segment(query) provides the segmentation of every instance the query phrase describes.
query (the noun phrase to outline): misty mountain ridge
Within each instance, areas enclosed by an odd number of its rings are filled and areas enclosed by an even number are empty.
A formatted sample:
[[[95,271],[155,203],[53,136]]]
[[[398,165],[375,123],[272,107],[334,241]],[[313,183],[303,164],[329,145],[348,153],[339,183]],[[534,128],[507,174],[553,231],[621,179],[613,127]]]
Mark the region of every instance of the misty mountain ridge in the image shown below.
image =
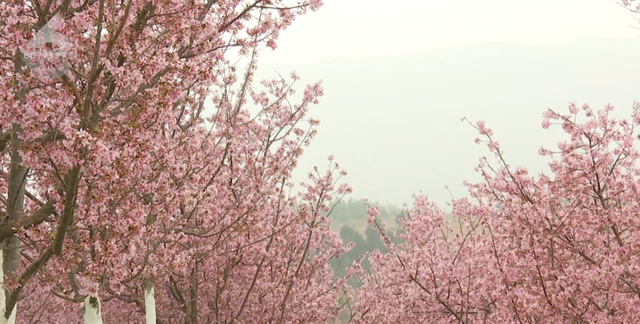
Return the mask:
[[[559,53],[572,53],[588,51],[589,54],[601,54],[626,52],[630,54],[635,53],[640,53],[640,37],[612,37],[590,36],[571,37],[563,42],[531,45],[509,42],[495,41],[442,48],[420,53],[406,53],[391,55],[374,56],[359,58],[337,57],[327,57],[311,63],[299,63],[291,64],[268,62],[263,62],[262,65],[276,65],[297,67],[310,65],[327,64],[332,65],[347,62],[358,64],[374,62],[378,63],[385,60],[390,61],[422,60],[426,58],[465,59],[469,58],[470,51],[478,55],[484,54],[501,55],[530,54],[534,51],[542,52],[549,51]]]
[[[478,132],[460,119],[465,116],[472,121],[483,120],[495,131],[494,139],[500,142],[508,162],[512,166],[521,165],[528,168],[533,176],[546,169],[547,160],[537,154],[539,147],[555,148],[558,141],[567,139],[558,126],[546,131],[541,126],[542,114],[548,107],[565,114],[569,102],[588,103],[596,110],[609,103],[616,106],[615,116],[629,118],[633,100],[640,100],[635,85],[640,79],[640,39],[619,37],[576,37],[561,43],[530,46],[512,43],[495,42],[446,48],[419,54],[408,54],[363,58],[329,58],[308,64],[288,64],[262,63],[257,73],[257,79],[277,77],[276,71],[285,76],[295,69],[302,78],[298,86],[322,79],[325,92],[318,106],[312,107],[311,115],[320,119],[319,133],[301,159],[295,176],[296,182],[304,181],[307,173],[314,165],[325,166],[326,157],[331,154],[350,173],[344,180],[354,187],[353,198],[367,198],[393,204],[411,203],[411,196],[421,190],[444,208],[451,195],[443,188],[447,184],[455,198],[467,196],[463,181],[482,181],[474,169],[481,155],[495,161],[485,146],[473,144]]]

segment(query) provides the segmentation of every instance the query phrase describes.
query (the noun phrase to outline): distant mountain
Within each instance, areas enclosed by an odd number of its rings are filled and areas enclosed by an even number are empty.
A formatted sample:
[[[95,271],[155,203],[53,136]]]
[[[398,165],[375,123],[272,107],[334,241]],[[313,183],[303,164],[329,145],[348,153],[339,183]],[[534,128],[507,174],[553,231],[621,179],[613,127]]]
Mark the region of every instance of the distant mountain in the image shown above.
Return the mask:
[[[324,79],[325,96],[311,114],[321,120],[319,134],[300,161],[297,177],[301,182],[313,165],[326,166],[326,156],[332,154],[350,174],[344,179],[354,187],[354,196],[398,204],[411,202],[411,195],[421,190],[443,206],[451,197],[443,187],[447,184],[456,198],[466,196],[463,180],[479,181],[479,177],[473,169],[481,155],[488,155],[486,149],[473,143],[476,133],[469,125],[459,121],[465,116],[474,121],[482,119],[494,130],[511,164],[525,166],[535,173],[545,169],[546,161],[536,154],[540,145],[555,148],[556,141],[563,140],[561,129],[543,130],[540,125],[543,112],[549,107],[564,112],[569,102],[588,103],[596,109],[608,103],[618,106],[616,115],[628,117],[633,100],[640,100],[640,38],[577,37],[561,43],[533,46],[497,42],[448,48],[421,54],[409,54],[357,59],[329,58],[310,64],[261,64],[258,73],[259,78],[276,77],[276,71],[285,76],[295,69],[306,83]]]

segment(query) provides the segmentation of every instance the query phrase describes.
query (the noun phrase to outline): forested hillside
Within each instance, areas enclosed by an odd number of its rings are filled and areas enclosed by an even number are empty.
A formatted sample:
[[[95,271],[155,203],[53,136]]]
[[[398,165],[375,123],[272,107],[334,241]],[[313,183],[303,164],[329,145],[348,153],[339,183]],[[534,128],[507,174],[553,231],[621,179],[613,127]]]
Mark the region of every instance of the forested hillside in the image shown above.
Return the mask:
[[[337,276],[343,278],[347,273],[346,268],[350,266],[361,256],[365,257],[363,265],[367,271],[371,268],[366,257],[367,254],[375,250],[379,250],[385,254],[388,250],[384,245],[380,234],[371,224],[367,224],[366,219],[368,206],[363,200],[348,199],[334,203],[334,206],[331,212],[332,225],[331,227],[334,232],[339,233],[344,245],[353,244],[353,248],[339,258],[331,259],[330,264],[337,270]],[[396,242],[400,241],[398,237],[400,226],[399,220],[403,217],[404,213],[401,208],[394,205],[372,204],[377,206],[380,212],[379,219],[388,224],[388,228],[391,234],[392,241]],[[349,282],[352,286],[359,287],[358,280],[350,280]]]
[[[332,259],[330,263],[337,271],[336,275],[343,279],[347,274],[347,268],[362,256],[364,270],[370,271],[370,263],[368,259],[368,254],[376,250],[387,254],[388,248],[383,244],[383,239],[374,224],[367,224],[366,219],[368,206],[376,206],[379,213],[377,217],[378,221],[386,224],[386,233],[393,244],[402,244],[401,233],[402,235],[401,222],[405,216],[405,211],[399,206],[377,202],[371,203],[361,200],[351,198],[338,201],[334,201],[330,216],[332,220],[331,229],[340,235],[344,246],[353,244],[353,248],[339,258]],[[456,229],[451,214],[445,214],[445,222],[455,233]],[[348,281],[352,287],[358,288],[361,284],[356,277]]]

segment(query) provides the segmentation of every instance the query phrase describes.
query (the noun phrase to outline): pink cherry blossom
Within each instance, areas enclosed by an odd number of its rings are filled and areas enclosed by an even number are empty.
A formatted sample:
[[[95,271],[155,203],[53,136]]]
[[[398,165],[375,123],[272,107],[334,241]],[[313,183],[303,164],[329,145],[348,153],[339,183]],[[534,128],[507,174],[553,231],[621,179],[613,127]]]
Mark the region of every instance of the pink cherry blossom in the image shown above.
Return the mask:
[[[80,310],[87,295],[100,298],[104,323],[140,323],[144,320],[145,281],[154,285],[158,320],[167,323],[302,323],[324,323],[337,317],[342,306],[336,298],[347,289],[345,280],[335,280],[328,260],[347,251],[331,228],[326,212],[332,201],[352,191],[347,184],[337,184],[337,166],[332,162],[327,173],[314,173],[299,194],[291,193],[291,175],[304,148],[315,135],[318,121],[308,117],[309,110],[323,94],[321,82],[306,86],[302,100],[293,102],[293,84],[300,76],[253,83],[259,53],[267,47],[275,48],[280,31],[291,25],[296,18],[323,5],[321,0],[147,1],[53,1],[45,6],[32,1],[9,1],[0,4],[2,58],[2,82],[4,95],[0,95],[0,188],[6,201],[16,201],[1,211],[9,217],[0,224],[0,239],[21,243],[3,251],[9,309],[18,301],[18,323],[80,323]],[[68,55],[70,67],[62,77],[45,79],[27,67],[19,51],[56,12],[63,18],[56,30],[73,45],[73,55]],[[237,65],[234,51],[249,60],[247,66]]]
[[[581,115],[573,102],[569,107],[570,116],[550,111],[544,114],[544,121],[561,125],[567,133],[567,141],[559,143],[559,153],[541,149],[540,154],[549,158],[550,173],[532,177],[525,168],[508,166],[483,122],[476,125],[498,164],[493,166],[483,157],[478,169],[485,181],[480,183],[467,183],[471,198],[453,200],[450,218],[425,196],[416,196],[413,208],[402,221],[403,243],[398,246],[391,245],[383,228],[377,225],[391,253],[370,255],[371,273],[353,269],[364,279],[351,320],[358,323],[634,323],[640,319],[636,310],[640,305],[637,295],[640,275],[637,257],[640,253],[636,243],[640,238],[640,220],[636,216],[640,207],[637,202],[640,178],[637,160],[640,156],[635,148],[637,109],[629,121],[617,121],[608,115],[613,108],[610,104],[594,114],[586,104]]]

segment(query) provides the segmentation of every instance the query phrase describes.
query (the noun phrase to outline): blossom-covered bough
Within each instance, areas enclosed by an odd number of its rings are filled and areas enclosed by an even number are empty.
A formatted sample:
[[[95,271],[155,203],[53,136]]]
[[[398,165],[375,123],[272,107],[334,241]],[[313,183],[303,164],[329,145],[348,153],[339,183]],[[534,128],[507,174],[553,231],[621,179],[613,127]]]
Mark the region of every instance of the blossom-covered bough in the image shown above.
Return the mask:
[[[388,323],[637,323],[640,319],[637,311],[640,307],[640,216],[640,168],[637,163],[640,156],[633,143],[638,139],[637,128],[640,123],[640,104],[635,103],[631,120],[617,120],[609,116],[612,105],[595,112],[587,105],[581,107],[571,104],[567,116],[550,110],[544,114],[543,128],[560,124],[570,139],[558,144],[558,152],[542,148],[540,154],[551,158],[549,166],[552,173],[533,177],[523,168],[513,168],[507,164],[499,144],[493,138],[493,133],[482,121],[474,125],[484,139],[475,142],[485,142],[500,164],[494,169],[484,157],[477,168],[486,182],[475,184],[467,183],[472,197],[453,201],[453,222],[445,223],[444,213],[424,196],[418,196],[403,222],[404,243],[396,247],[390,245],[391,254],[371,256],[372,272],[366,275],[356,311],[352,315],[352,322],[367,323],[375,320]]]
[[[0,233],[5,289],[0,299],[0,323],[38,323],[127,323],[141,323],[147,313],[146,323],[323,323],[339,314],[338,298],[344,290],[345,280],[336,280],[326,261],[344,251],[339,238],[329,230],[326,214],[330,201],[351,191],[347,185],[336,186],[338,165],[330,161],[328,174],[315,173],[303,193],[292,194],[291,174],[304,147],[315,134],[316,121],[307,117],[308,108],[323,94],[320,82],[306,87],[299,103],[290,103],[298,76],[262,82],[262,91],[252,85],[260,48],[275,47],[279,32],[289,26],[296,17],[321,6],[321,0],[167,0],[95,0],[27,1],[17,0],[0,2],[0,79],[4,90],[0,96],[0,189],[2,193]],[[28,56],[26,44],[54,17],[62,19],[51,27],[72,46],[54,65],[65,73],[51,73],[50,57]],[[43,51],[56,49],[56,43],[46,40]],[[234,63],[239,56],[247,59],[246,69]]]

